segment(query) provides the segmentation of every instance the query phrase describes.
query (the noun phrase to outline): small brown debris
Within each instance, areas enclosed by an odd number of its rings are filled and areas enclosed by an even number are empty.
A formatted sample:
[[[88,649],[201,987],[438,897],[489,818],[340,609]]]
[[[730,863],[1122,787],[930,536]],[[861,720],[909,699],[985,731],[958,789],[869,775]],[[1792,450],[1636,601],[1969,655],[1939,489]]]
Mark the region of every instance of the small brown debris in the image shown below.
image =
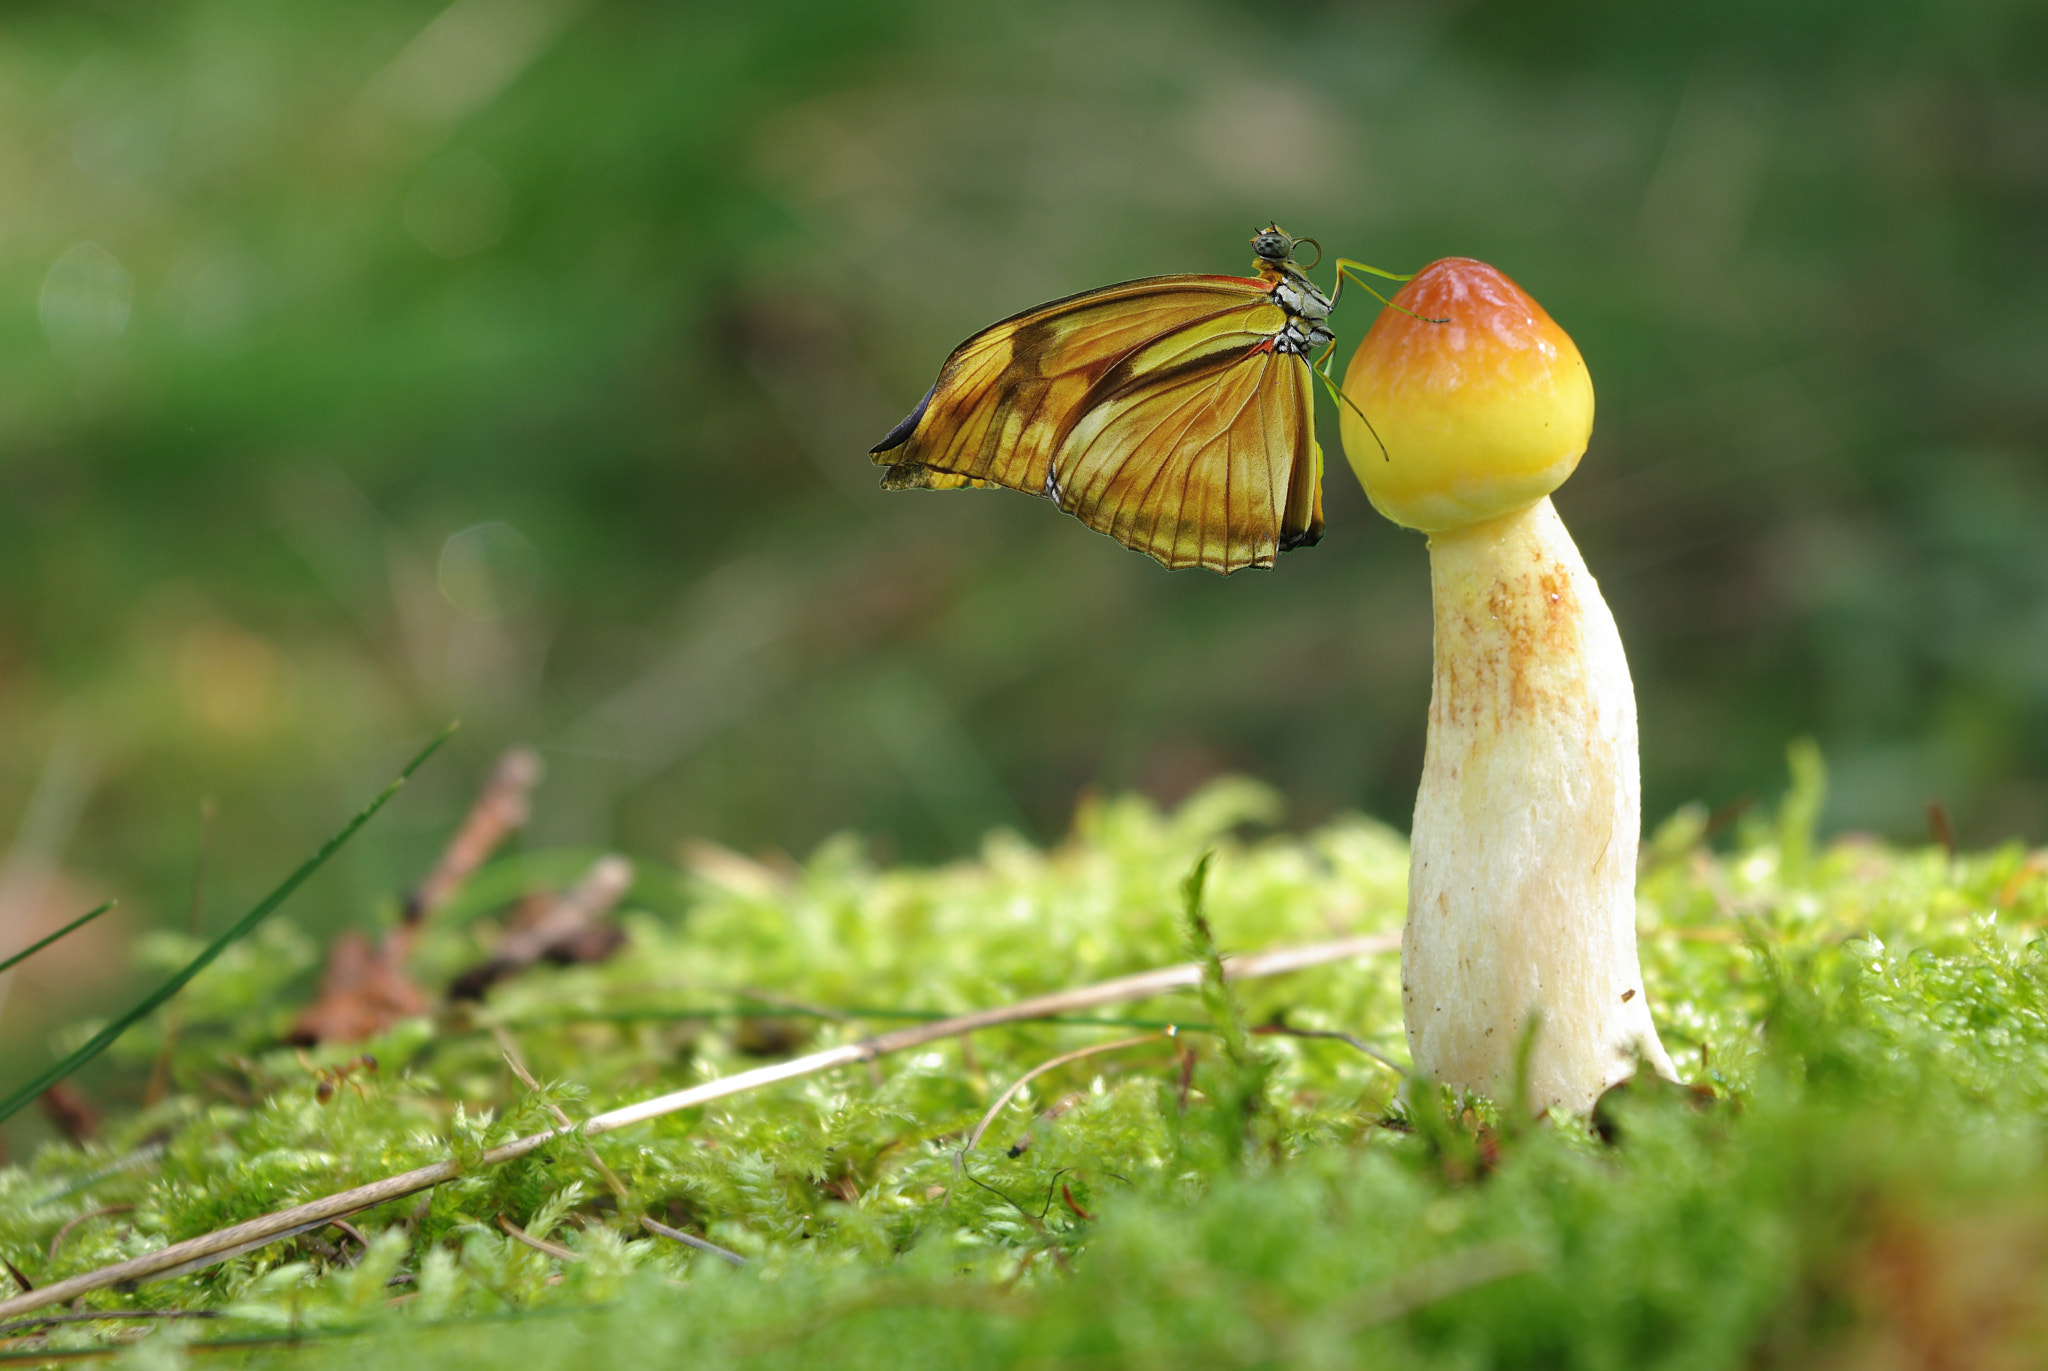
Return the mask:
[[[1937,799],[1927,804],[1927,815],[1931,834],[1949,857],[1953,858],[1958,850],[1958,841],[1950,815],[1945,805]]]
[[[604,961],[624,947],[627,937],[624,929],[613,923],[600,923],[587,928],[551,944],[544,954],[544,960],[556,965],[590,964]]]
[[[795,865],[785,857],[773,864],[752,858],[716,843],[701,839],[685,842],[680,853],[681,862],[698,878],[726,892],[759,901],[770,901],[787,892],[794,883]]]
[[[792,1018],[749,1015],[740,1019],[735,1026],[732,1038],[734,1049],[748,1056],[774,1058],[788,1056],[809,1041],[811,1034],[806,1025]]]
[[[1993,907],[2000,910],[2010,909],[2028,886],[2041,879],[2048,871],[2048,853],[2037,852],[2029,856],[2006,882],[2002,885],[1993,902]]]
[[[1700,834],[1700,840],[1704,842],[1713,838],[1729,828],[1745,813],[1756,805],[1756,796],[1745,793],[1738,796],[1715,809],[1707,818]]]
[[[301,1046],[364,1041],[403,1019],[427,1013],[430,1001],[407,976],[404,966],[423,921],[447,901],[504,840],[528,821],[530,794],[542,775],[542,760],[530,749],[514,748],[502,756],[458,830],[427,877],[408,896],[402,921],[374,945],[361,932],[342,932],[331,945],[317,1000],[299,1015],[285,1041]],[[331,1085],[321,1097],[323,1104],[332,1094]]]
[[[401,950],[390,937],[375,946],[358,930],[346,930],[332,942],[316,1001],[299,1014],[285,1040],[298,1046],[359,1042],[378,1034],[400,1020],[428,1013],[429,1001],[403,971]]]
[[[491,959],[459,975],[448,989],[450,999],[480,999],[490,986],[548,956],[561,961],[578,960],[574,952],[599,945],[591,940],[606,927],[599,923],[624,896],[634,877],[633,864],[619,855],[602,856],[576,885],[553,901],[540,915],[507,929]],[[622,934],[605,948],[607,954],[623,942]]]
[[[405,910],[405,922],[416,925],[450,899],[461,886],[508,836],[524,826],[530,817],[530,794],[542,777],[544,766],[538,754],[527,748],[513,748],[501,757],[483,790],[433,869],[408,897]]]
[[[1656,1101],[1668,1099],[1681,1099],[1696,1111],[1708,1109],[1720,1102],[1709,1086],[1675,1082],[1654,1072],[1639,1071],[1634,1075],[1608,1088],[1595,1103],[1589,1119],[1590,1128],[1603,1143],[1614,1145],[1624,1141],[1626,1131],[1622,1126],[1623,1100]]]
[[[1925,1368],[1929,1371],[2017,1371],[2040,1366],[2040,1348],[2048,1323],[2041,1296],[2048,1260],[2039,1206],[2021,1198],[1994,1203],[1948,1200],[1937,1207],[1872,1196],[1843,1235],[1848,1241],[1835,1250],[1822,1247],[1746,1361],[1760,1371],[1862,1371],[1866,1368]]]
[[[60,1081],[47,1089],[39,1099],[47,1119],[73,1144],[82,1144],[98,1137],[100,1117],[81,1092],[67,1082]]]

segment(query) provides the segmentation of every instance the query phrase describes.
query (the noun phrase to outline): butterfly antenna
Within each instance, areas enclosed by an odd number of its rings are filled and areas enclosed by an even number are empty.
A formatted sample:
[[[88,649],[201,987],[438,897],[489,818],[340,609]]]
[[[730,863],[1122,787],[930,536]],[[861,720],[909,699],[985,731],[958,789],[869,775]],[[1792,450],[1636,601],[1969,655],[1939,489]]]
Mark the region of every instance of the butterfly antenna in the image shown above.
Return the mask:
[[[1391,456],[1383,440],[1362,408],[1340,389],[1326,371],[1328,360],[1334,349],[1334,344],[1325,352],[1322,366],[1311,368],[1312,372],[1321,380],[1333,398],[1341,406],[1347,404],[1366,426],[1380,448],[1384,460],[1391,462]]]

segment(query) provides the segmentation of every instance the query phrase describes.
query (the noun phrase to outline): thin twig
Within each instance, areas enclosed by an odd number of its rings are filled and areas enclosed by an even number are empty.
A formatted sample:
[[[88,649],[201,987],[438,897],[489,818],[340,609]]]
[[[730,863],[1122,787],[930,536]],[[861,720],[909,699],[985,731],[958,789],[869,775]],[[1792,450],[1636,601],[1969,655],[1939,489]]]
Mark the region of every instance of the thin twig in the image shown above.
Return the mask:
[[[311,1344],[338,1343],[364,1337],[380,1327],[373,1321],[310,1328],[298,1327],[276,1333],[222,1337],[182,1344],[187,1356],[211,1352],[234,1353],[269,1347],[303,1348]],[[408,1325],[413,1336],[439,1330],[561,1319],[609,1309],[612,1305],[602,1303],[547,1306],[413,1322]],[[0,1351],[0,1365],[35,1364],[104,1360],[119,1356],[134,1345],[129,1341],[93,1346]],[[175,1316],[233,1318],[227,1311],[181,1311]],[[119,1311],[90,1312],[89,1318],[122,1318]]]
[[[89,1210],[75,1216],[62,1225],[52,1237],[48,1250],[49,1259],[54,1260],[65,1238],[80,1224],[94,1218],[133,1210],[136,1206],[132,1204],[116,1204]]]
[[[502,755],[482,791],[429,875],[407,897],[403,920],[405,927],[415,926],[449,900],[508,836],[524,826],[530,815],[530,796],[545,769],[538,754],[527,748],[514,748]]]
[[[522,1244],[542,1253],[565,1261],[578,1262],[585,1260],[583,1256],[566,1247],[541,1238],[537,1238],[526,1232],[501,1213],[496,1220],[497,1226],[510,1237]]]
[[[633,864],[623,856],[608,854],[599,858],[575,885],[555,898],[533,923],[508,929],[487,961],[460,974],[447,990],[450,999],[481,999],[490,986],[527,967],[595,926],[615,907],[631,887],[636,872]]]
[[[956,1156],[956,1165],[969,1153],[977,1148],[986,1131],[1007,1104],[1025,1085],[1038,1076],[1073,1061],[1138,1045],[1167,1039],[1169,1035],[1163,1032],[1143,1035],[1085,1047],[1057,1056],[1031,1069],[1011,1084],[987,1111]]]
[[[1007,1156],[1013,1159],[1020,1156],[1035,1143],[1031,1129],[1039,1123],[1055,1121],[1085,1101],[1086,1095],[1077,1091],[1071,1091],[1037,1114],[1036,1118],[1015,1139],[1006,1151]]]
[[[735,1266],[746,1265],[746,1258],[739,1254],[712,1242],[659,1222],[644,1214],[639,1221],[646,1230],[658,1236],[670,1239],[720,1258]]]
[[[0,1326],[0,1337],[14,1336],[36,1328],[64,1324],[116,1320],[213,1319],[225,1317],[219,1310],[113,1310],[68,1312],[42,1315]]]
[[[594,1116],[581,1127],[583,1137],[597,1135],[770,1085],[872,1060],[967,1032],[1160,995],[1200,985],[1203,969],[1195,964],[1182,964],[1037,997],[977,1013],[906,1028],[660,1096]],[[258,1217],[0,1301],[0,1318],[23,1313],[113,1285],[157,1279],[170,1272],[199,1268],[330,1221],[532,1153],[571,1130],[550,1129],[489,1148],[468,1165],[452,1158]],[[1225,958],[1225,975],[1230,980],[1261,978],[1398,950],[1399,934],[1368,935]]]
[[[1340,1031],[1296,1028],[1282,1023],[1274,1023],[1253,1028],[1251,1032],[1255,1034],[1342,1041],[1386,1067],[1404,1078],[1409,1075],[1409,1070],[1355,1035]]]
[[[717,1008],[685,1007],[569,1008],[556,1012],[499,1020],[508,1027],[522,1032],[585,1024],[669,1023],[753,1017],[818,1019],[840,1024],[867,1021],[937,1022],[949,1018],[944,1012],[893,1007],[852,1007],[830,1011],[774,1007],[772,1014],[759,1012],[762,1007],[741,999],[735,1005]],[[1042,1016],[1033,1022],[1065,1026],[1164,1030],[1172,1026],[1184,1031],[1213,1031],[1209,1024],[1168,1019],[1067,1014]],[[481,1026],[446,1029],[440,1036],[457,1037],[484,1034],[487,1030]]]
[[[501,1025],[493,1025],[492,1030],[509,1068],[533,1095],[540,1095],[541,1087],[524,1062],[511,1035]],[[583,1151],[593,1167],[622,1205],[630,1203],[629,1191],[624,1181],[602,1160],[593,1147],[586,1145]],[[543,1104],[565,1130],[573,1131],[576,1125],[554,1102],[543,1099]]]

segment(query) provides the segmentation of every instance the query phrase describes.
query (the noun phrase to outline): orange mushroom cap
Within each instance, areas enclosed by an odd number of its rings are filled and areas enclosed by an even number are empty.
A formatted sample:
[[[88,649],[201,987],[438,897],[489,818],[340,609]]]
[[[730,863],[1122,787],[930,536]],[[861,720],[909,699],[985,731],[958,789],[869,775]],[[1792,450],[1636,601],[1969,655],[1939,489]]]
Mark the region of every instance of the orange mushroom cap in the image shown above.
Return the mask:
[[[1371,422],[1372,430],[1348,404],[1340,408],[1344,452],[1376,508],[1392,521],[1429,532],[1446,531],[1500,516],[1530,505],[1559,486],[1574,470],[1591,434],[1594,404],[1590,375],[1574,342],[1533,299],[1497,268],[1473,259],[1447,257],[1424,268],[1392,298],[1398,309],[1383,309],[1349,362],[1342,390]]]

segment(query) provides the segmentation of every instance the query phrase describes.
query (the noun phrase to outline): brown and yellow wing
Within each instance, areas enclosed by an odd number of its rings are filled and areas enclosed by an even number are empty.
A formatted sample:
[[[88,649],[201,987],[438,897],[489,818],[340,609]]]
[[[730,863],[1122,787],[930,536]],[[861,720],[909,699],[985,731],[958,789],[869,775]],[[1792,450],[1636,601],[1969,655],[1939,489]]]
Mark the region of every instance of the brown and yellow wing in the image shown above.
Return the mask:
[[[1225,574],[1246,566],[1271,567],[1279,552],[1320,540],[1321,452],[1314,439],[1312,377],[1302,357],[1276,351],[1261,318],[1192,325],[1133,355],[1104,377],[1052,458],[1056,499],[1083,522],[1174,569],[1200,565]]]
[[[1248,565],[1270,566],[1278,551],[1315,542],[1320,537],[1320,454],[1313,437],[1310,379],[1306,362],[1271,348],[1286,319],[1263,281],[1229,277],[1187,275],[1152,278],[1068,297],[994,325],[956,348],[924,402],[872,451],[890,489],[1001,485],[1053,498],[1085,523],[1174,568],[1201,565],[1226,572]]]
[[[1097,382],[1129,355],[1186,326],[1267,299],[1265,282],[1234,277],[1177,275],[1128,282],[1055,301],[992,325],[955,348],[921,405],[872,450],[873,461],[888,468],[883,484],[890,488],[951,488],[983,482],[1044,495],[1051,453]]]

